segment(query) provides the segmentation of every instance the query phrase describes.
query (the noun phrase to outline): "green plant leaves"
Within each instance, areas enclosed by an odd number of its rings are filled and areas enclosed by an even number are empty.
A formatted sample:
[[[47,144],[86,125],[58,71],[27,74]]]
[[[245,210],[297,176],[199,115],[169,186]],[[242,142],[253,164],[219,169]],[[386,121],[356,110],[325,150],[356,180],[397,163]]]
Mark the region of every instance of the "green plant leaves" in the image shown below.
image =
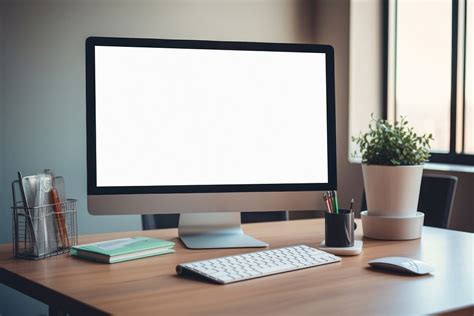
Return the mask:
[[[428,161],[430,154],[430,141],[434,140],[432,134],[418,136],[414,131],[413,127],[409,127],[406,117],[401,116],[393,125],[386,120],[380,119],[375,119],[373,113],[368,133],[361,134],[357,137],[352,136],[352,141],[358,145],[362,156],[362,162],[367,164],[384,165],[417,165]]]

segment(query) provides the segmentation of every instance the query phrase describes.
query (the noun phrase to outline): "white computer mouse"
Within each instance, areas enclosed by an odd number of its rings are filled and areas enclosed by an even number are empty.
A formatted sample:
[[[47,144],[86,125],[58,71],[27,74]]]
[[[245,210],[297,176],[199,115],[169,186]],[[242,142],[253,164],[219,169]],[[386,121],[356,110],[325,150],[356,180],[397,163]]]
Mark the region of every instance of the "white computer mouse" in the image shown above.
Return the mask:
[[[392,270],[402,272],[416,274],[421,275],[430,273],[434,271],[434,268],[427,264],[421,261],[405,257],[383,257],[385,258],[380,258],[369,261],[368,264],[372,267],[376,268]]]

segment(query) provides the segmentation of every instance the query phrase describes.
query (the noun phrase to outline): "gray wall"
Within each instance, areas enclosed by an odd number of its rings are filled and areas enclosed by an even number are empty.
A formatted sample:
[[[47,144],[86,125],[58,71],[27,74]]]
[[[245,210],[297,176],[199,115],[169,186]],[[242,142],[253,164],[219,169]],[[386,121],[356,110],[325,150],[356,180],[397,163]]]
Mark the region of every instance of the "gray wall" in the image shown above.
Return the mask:
[[[79,199],[79,233],[88,233],[112,230],[140,229],[139,217],[92,217],[86,212],[85,115],[84,61],[84,41],[89,35],[237,40],[284,41],[294,42],[311,40],[305,32],[310,28],[305,26],[304,1],[236,1],[223,4],[216,1],[120,1],[113,4],[109,1],[30,1],[8,2],[3,11],[6,30],[3,37],[3,73],[5,78],[2,115],[4,139],[1,146],[5,152],[3,166],[4,173],[1,179],[3,210],[11,204],[8,187],[19,168],[26,174],[31,174],[48,167],[65,176],[67,183],[68,195]],[[8,224],[0,230],[0,243],[10,240],[10,228]],[[9,222],[8,212],[2,212],[1,223]]]

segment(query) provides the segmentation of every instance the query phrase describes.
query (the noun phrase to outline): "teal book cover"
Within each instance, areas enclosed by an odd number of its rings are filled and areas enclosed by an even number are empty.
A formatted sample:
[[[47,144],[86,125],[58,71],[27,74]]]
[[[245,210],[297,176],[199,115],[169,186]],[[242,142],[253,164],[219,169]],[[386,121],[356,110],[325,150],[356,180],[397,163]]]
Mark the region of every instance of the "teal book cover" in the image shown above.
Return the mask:
[[[78,250],[90,252],[112,257],[114,256],[138,252],[141,251],[159,248],[171,248],[174,246],[174,242],[166,241],[164,240],[146,237],[131,237],[129,238],[124,238],[93,243],[75,246],[72,247],[71,252],[74,253],[74,250]]]

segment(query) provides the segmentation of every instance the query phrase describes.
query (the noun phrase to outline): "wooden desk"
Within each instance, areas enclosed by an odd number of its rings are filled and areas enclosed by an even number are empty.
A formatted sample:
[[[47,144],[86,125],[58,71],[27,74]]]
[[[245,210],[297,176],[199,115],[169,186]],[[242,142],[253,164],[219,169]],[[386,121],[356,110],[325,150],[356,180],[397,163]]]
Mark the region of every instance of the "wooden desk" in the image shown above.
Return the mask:
[[[175,240],[177,253],[111,265],[85,261],[63,255],[39,261],[16,260],[12,258],[10,245],[0,245],[0,278],[5,284],[52,306],[53,311],[59,310],[84,314],[116,314],[137,315],[141,314],[184,315],[313,315],[317,313],[381,315],[394,314],[424,314],[457,310],[461,314],[473,314],[473,234],[425,227],[422,240],[404,241],[380,241],[364,239],[364,252],[359,256],[343,258],[342,262],[223,286],[177,277],[174,269],[178,263],[248,252],[253,249],[191,250],[184,248],[176,238],[177,229],[80,236],[80,244],[128,236],[142,235]],[[251,224],[244,225],[245,231],[259,239],[269,242],[272,248],[300,244],[316,246],[323,237],[324,224],[321,219]],[[382,256],[405,256],[423,260],[435,266],[435,275],[411,276],[374,271],[367,268],[367,261]]]

